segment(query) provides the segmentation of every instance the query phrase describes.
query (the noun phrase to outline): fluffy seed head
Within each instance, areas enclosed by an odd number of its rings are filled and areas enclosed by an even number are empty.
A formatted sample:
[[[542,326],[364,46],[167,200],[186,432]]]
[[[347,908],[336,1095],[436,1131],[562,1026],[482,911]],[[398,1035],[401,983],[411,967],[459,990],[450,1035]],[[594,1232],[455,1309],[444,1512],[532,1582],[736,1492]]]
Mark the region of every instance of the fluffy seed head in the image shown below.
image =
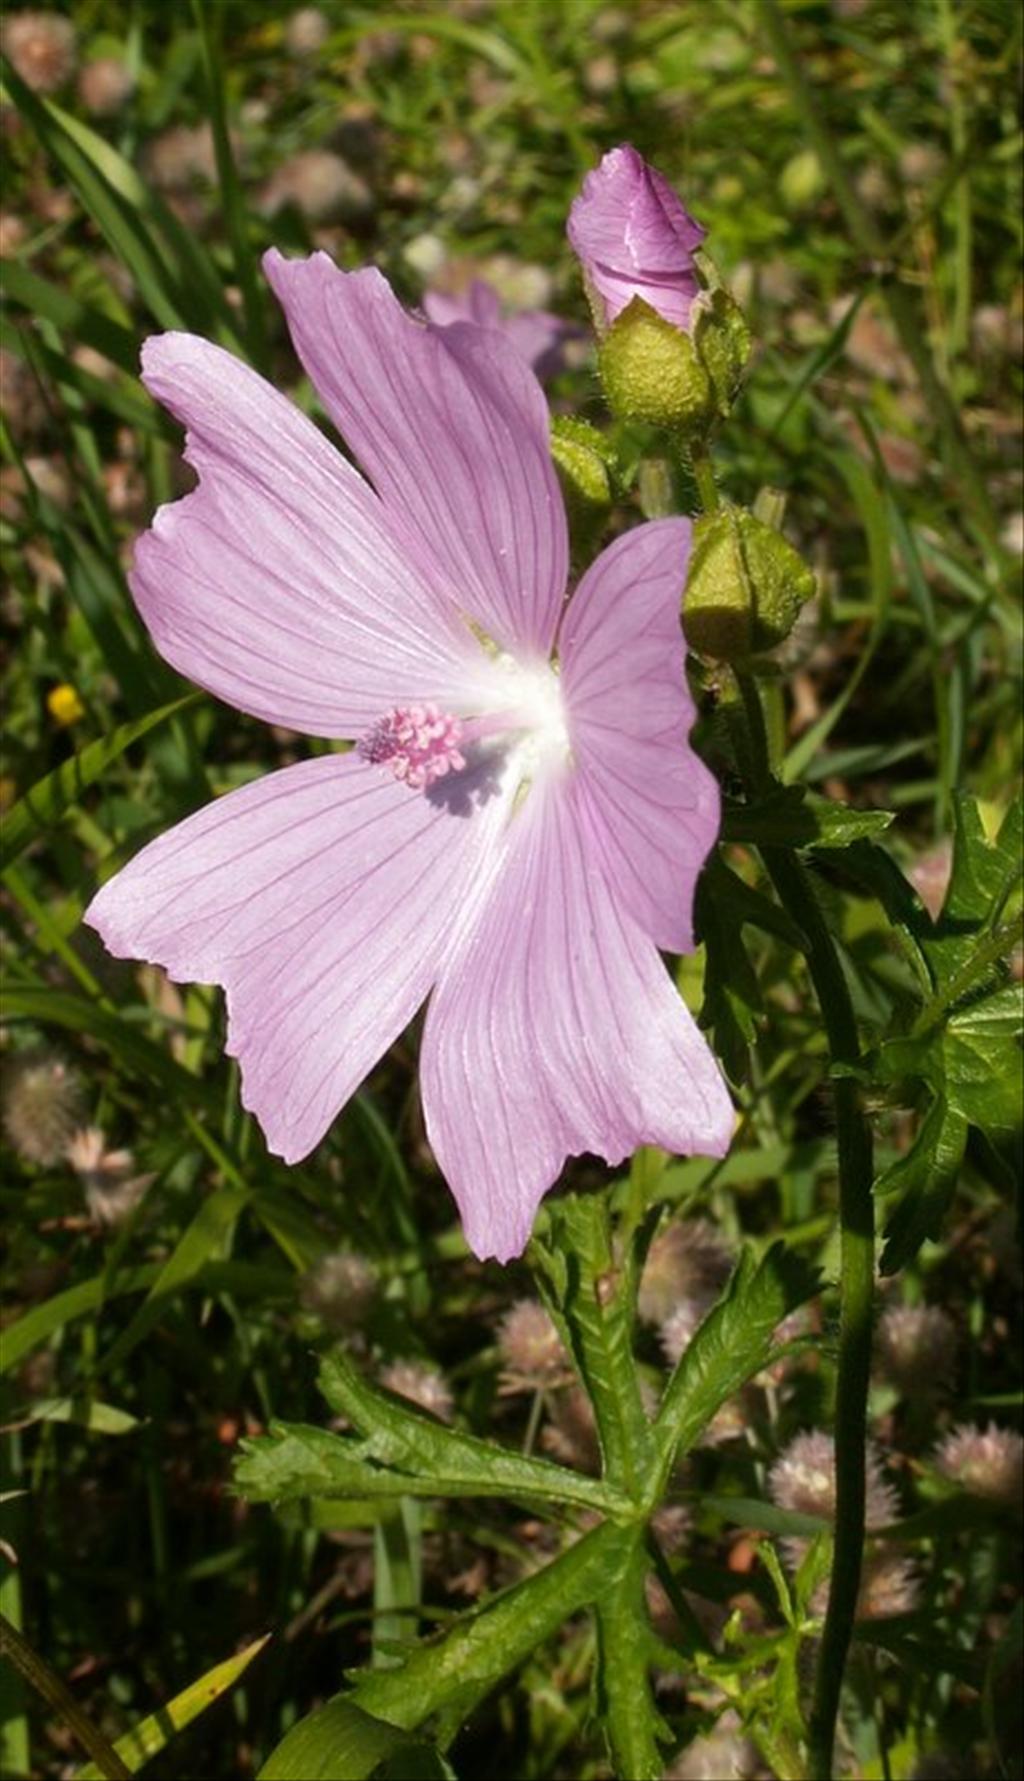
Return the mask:
[[[80,72],[77,85],[79,99],[87,111],[98,117],[116,116],[134,91],[135,78],[125,64],[113,57],[103,57],[86,64]]]
[[[74,71],[76,59],[76,33],[70,21],[57,13],[26,11],[10,14],[0,27],[0,45],[19,76],[33,91],[46,94],[54,92],[64,85]]]
[[[353,1250],[341,1250],[324,1256],[303,1276],[299,1288],[299,1298],[303,1309],[321,1318],[328,1327],[340,1333],[355,1331],[362,1325],[371,1308],[377,1292],[377,1274],[371,1263]]]
[[[877,1549],[866,1554],[863,1565],[857,1610],[858,1619],[879,1619],[911,1613],[918,1605],[921,1592],[919,1572],[915,1563],[897,1548],[880,1545]]]
[[[716,1228],[705,1219],[675,1220],[656,1235],[648,1252],[639,1289],[638,1305],[640,1314],[647,1322],[664,1324],[684,1303],[702,1306],[693,1328],[723,1288],[732,1268],[732,1255]]]
[[[1024,1483],[1024,1440],[1020,1433],[990,1423],[987,1429],[967,1424],[958,1425],[942,1441],[935,1453],[935,1465],[942,1475],[968,1492],[1006,1506],[1020,1509]]]
[[[541,1440],[545,1450],[561,1463],[589,1473],[597,1473],[600,1468],[600,1449],[592,1405],[585,1391],[574,1383],[553,1393],[549,1401],[550,1422],[543,1430]]]
[[[567,1353],[556,1328],[546,1309],[538,1301],[525,1299],[516,1302],[503,1317],[498,1332],[498,1345],[503,1364],[502,1389],[508,1393],[548,1388],[571,1381],[572,1371]]]
[[[50,1167],[61,1160],[80,1120],[82,1101],[81,1081],[75,1071],[58,1056],[35,1050],[13,1059],[6,1065],[3,1089],[3,1123],[8,1138],[14,1149],[24,1160]]]
[[[391,1363],[380,1372],[380,1382],[386,1389],[410,1401],[442,1421],[451,1422],[454,1410],[454,1400],[446,1381],[438,1370],[412,1360],[399,1360]]]
[[[876,1357],[879,1371],[903,1396],[920,1395],[934,1396],[949,1385],[956,1358],[958,1343],[956,1327],[946,1312],[935,1306],[890,1306],[879,1320],[876,1342]]]
[[[311,223],[322,223],[351,220],[365,215],[373,208],[373,198],[366,181],[339,156],[327,149],[311,149],[295,155],[278,167],[264,189],[262,207],[266,214],[273,215],[287,204],[294,204]]]
[[[216,161],[212,133],[208,125],[190,126],[173,126],[153,139],[148,146],[145,159],[149,175],[159,188],[172,192],[184,192],[197,181],[212,181],[216,174]]]

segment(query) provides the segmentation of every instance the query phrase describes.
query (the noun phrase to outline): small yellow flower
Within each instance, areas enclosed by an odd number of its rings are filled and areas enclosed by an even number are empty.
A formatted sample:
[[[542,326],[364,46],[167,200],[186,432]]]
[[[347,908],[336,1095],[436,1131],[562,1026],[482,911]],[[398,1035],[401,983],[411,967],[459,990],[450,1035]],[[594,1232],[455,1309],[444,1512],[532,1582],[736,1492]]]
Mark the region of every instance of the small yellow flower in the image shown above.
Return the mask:
[[[48,693],[46,702],[49,713],[59,726],[68,726],[85,716],[85,708],[75,688],[70,683],[60,683]]]

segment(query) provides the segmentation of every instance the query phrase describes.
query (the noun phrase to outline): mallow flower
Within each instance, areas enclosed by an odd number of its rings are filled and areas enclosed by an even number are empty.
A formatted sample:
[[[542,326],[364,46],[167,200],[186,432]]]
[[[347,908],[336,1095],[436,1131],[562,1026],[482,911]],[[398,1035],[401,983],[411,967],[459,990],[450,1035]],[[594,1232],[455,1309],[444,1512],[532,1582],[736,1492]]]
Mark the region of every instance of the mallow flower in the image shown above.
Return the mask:
[[[428,319],[438,327],[466,321],[503,333],[540,378],[555,376],[563,367],[567,342],[583,338],[583,329],[551,312],[531,309],[505,311],[498,292],[489,281],[476,277],[464,292],[457,294],[428,289],[423,295],[423,309]]]
[[[605,549],[564,606],[568,553],[565,515],[549,450],[547,408],[535,377],[501,333],[462,323],[439,330],[406,314],[377,270],[341,273],[324,254],[289,262],[272,250],[264,262],[304,367],[363,473],[346,460],[293,404],[225,350],[182,332],[153,337],[142,352],[145,385],[184,424],[198,488],[159,512],[136,548],[131,590],[157,647],[170,664],[231,705],[274,724],[356,746],[301,761],[228,793],[152,842],[98,892],[86,915],[115,955],[157,962],[175,979],[220,983],[227,994],[228,1052],[240,1062],[243,1101],[286,1162],[302,1160],[429,994],[419,1072],[427,1132],[476,1254],[506,1259],[523,1248],[538,1203],[570,1155],[590,1150],[617,1164],[645,1141],[679,1153],[724,1154],[734,1121],[723,1079],[658,954],[691,948],[693,886],[719,821],[716,783],[686,743],[693,712],[685,681],[679,610],[691,529],[684,518],[641,524]]]

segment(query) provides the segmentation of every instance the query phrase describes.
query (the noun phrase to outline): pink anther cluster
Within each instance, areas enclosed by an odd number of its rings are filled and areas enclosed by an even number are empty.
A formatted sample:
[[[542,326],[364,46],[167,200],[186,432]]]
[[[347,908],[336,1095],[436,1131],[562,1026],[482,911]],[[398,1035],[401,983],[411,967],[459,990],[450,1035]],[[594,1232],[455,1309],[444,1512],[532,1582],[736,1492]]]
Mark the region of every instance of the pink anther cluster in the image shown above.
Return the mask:
[[[467,763],[461,751],[462,723],[457,717],[442,711],[434,702],[394,708],[379,720],[358,743],[358,752],[366,762],[388,765],[394,777],[415,790],[424,790],[449,773],[464,768]]]

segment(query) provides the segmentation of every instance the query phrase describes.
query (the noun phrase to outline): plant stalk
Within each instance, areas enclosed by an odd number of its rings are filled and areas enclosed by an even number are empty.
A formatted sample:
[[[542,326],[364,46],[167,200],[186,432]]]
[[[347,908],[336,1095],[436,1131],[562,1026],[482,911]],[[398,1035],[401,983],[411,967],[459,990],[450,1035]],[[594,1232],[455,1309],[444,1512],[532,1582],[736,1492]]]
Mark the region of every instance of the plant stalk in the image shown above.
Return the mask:
[[[833,1563],[828,1604],[819,1652],[808,1736],[810,1781],[831,1781],[836,1724],[860,1585],[865,1521],[865,1458],[867,1401],[871,1358],[875,1252],[872,1139],[855,1077],[838,1075],[833,1082],[839,1164],[840,1285],[840,1325],[835,1412],[836,1507]],[[799,858],[789,849],[765,846],[760,852],[783,906],[802,929],[806,942],[805,955],[823,1019],[832,1065],[856,1066],[860,1053],[855,1015],[843,968],[811,879]],[[771,784],[765,727],[757,684],[747,673],[736,672],[746,712],[759,793]]]
[[[114,1748],[83,1712],[59,1675],[38,1655],[16,1627],[4,1616],[0,1616],[0,1655],[6,1657],[73,1733],[104,1776],[111,1781],[125,1781],[132,1773]]]

